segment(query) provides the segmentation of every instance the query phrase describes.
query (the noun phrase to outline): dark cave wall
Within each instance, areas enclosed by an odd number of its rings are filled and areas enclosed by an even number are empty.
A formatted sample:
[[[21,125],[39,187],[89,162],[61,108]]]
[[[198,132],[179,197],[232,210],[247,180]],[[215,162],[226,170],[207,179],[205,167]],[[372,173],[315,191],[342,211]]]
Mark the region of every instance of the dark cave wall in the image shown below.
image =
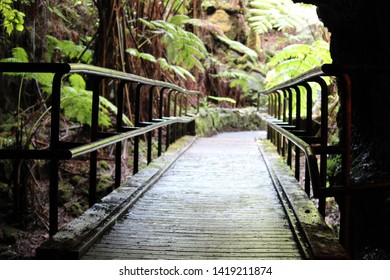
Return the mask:
[[[317,5],[318,9],[318,14],[331,33],[331,52],[334,64],[340,64],[386,65],[390,67],[390,49],[389,45],[390,27],[390,18],[388,14],[388,1],[380,0],[294,0],[294,2],[302,2]],[[352,180],[359,183],[389,181],[390,175],[390,75],[378,72],[372,73],[366,72],[352,76],[353,92],[352,102],[353,132],[353,151]],[[351,242],[352,256],[356,258],[390,258],[390,197],[389,192],[372,192],[352,196],[352,214],[351,218],[352,234]]]

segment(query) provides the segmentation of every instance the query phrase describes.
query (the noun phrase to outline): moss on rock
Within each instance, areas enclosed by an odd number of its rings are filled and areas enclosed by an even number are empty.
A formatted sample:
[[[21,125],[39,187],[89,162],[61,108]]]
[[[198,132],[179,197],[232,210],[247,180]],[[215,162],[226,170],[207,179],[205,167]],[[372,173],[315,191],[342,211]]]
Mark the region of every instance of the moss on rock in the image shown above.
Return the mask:
[[[249,107],[247,108],[237,109],[215,108],[200,111],[200,116],[196,121],[196,134],[200,136],[209,136],[219,132],[226,131],[253,130],[265,129],[265,125],[261,120],[256,109],[257,108]]]

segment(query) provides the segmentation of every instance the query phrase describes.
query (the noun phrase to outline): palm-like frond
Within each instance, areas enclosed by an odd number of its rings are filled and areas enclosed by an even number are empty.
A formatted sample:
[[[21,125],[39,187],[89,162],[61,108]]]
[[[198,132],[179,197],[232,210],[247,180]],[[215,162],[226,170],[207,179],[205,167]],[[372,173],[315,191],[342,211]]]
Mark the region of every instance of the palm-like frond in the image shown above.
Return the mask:
[[[207,57],[208,53],[206,47],[199,37],[194,34],[183,29],[179,24],[183,24],[188,20],[188,16],[178,15],[170,20],[174,22],[168,22],[161,20],[147,21],[143,19],[139,19],[155,34],[163,35],[162,42],[164,43],[166,50],[167,60],[172,64],[180,66],[188,70],[192,69],[195,67],[203,71],[203,67],[201,60]]]
[[[242,55],[247,55],[252,61],[256,61],[257,57],[258,59],[258,55],[255,51],[248,47],[240,43],[240,42],[229,39],[227,36],[223,35],[217,35],[217,38],[226,44],[232,49],[239,53],[244,54]]]
[[[325,63],[329,63],[332,61],[329,50],[329,44],[322,40],[319,40],[310,45],[306,44],[297,44],[289,45],[279,52],[271,59],[267,65],[271,70],[267,73],[266,82],[266,87],[270,88],[279,84],[287,80],[295,77],[315,67],[320,66]]]
[[[74,119],[83,124],[91,125],[92,103],[92,91],[86,90],[86,84],[84,79],[78,74],[73,74],[69,76],[69,84],[63,85],[62,90],[61,107],[68,118]],[[100,96],[99,99],[100,103],[99,108],[99,125],[109,127],[112,125],[110,113],[117,114],[117,107],[104,97]],[[126,125],[131,125],[131,121],[123,114],[123,120]]]
[[[321,24],[315,11],[315,7],[310,5],[296,4],[289,0],[251,0],[249,3],[249,8],[246,15],[249,26],[255,31],[261,34],[266,33],[273,29],[277,29],[283,31],[293,28],[299,30],[311,24],[316,23]]]

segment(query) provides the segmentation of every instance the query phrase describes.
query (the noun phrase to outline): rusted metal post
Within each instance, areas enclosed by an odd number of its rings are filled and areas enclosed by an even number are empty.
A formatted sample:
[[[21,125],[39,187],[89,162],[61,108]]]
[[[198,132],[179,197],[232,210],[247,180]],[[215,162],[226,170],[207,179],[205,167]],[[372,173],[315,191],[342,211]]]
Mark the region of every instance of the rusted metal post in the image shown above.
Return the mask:
[[[99,109],[100,101],[99,101],[102,78],[100,77],[94,79],[93,84],[92,108],[91,130],[90,135],[90,141],[93,142],[98,139],[98,131]],[[92,151],[90,154],[90,161],[89,184],[89,206],[91,206],[95,203],[97,198],[96,194],[97,178],[97,151]]]
[[[61,83],[62,78],[65,73],[57,72],[54,76],[53,80],[52,89],[52,99],[51,122],[51,132],[50,149],[54,151],[58,150],[59,146],[59,138],[60,116]],[[50,160],[50,177],[49,200],[49,235],[52,236],[58,231],[58,191],[59,169],[59,160],[54,158]]]
[[[124,93],[125,87],[127,83],[126,81],[122,81],[118,86],[116,99],[117,101],[117,106],[116,127],[116,132],[119,133],[123,132],[123,107]],[[119,187],[121,182],[122,166],[122,141],[116,143],[115,152],[115,188]]]
[[[172,90],[170,90],[168,94],[167,109],[165,115],[166,117],[170,117],[171,115],[171,109],[172,95],[174,91]],[[167,150],[171,143],[171,125],[168,125],[166,129],[166,148]]]
[[[143,85],[139,82],[136,87],[135,98],[135,109],[134,118],[135,124],[134,122],[135,127],[139,127],[141,126],[140,119],[140,102],[141,90]],[[139,169],[139,140],[140,142],[139,136],[135,136],[137,137],[134,137],[134,145],[133,150],[134,148],[133,163],[133,174],[134,174],[138,173]]]
[[[154,96],[154,92],[155,86],[151,86],[149,90],[148,115],[148,122],[152,123],[153,121],[153,114]],[[152,160],[152,140],[153,132],[148,132],[147,135],[147,164],[149,164]]]
[[[163,118],[164,98],[164,92],[166,88],[162,87],[160,90],[159,98],[159,102],[158,117],[161,121]],[[158,131],[158,156],[161,156],[162,152],[162,128],[159,128]]]
[[[328,88],[326,83],[321,77],[317,77],[313,80],[320,85],[321,89],[321,125],[320,129],[321,133],[321,137],[320,144],[323,149],[326,149],[328,145]],[[321,187],[324,188],[326,187],[327,179],[327,153],[321,153],[320,158],[320,169]],[[325,216],[325,209],[326,197],[319,197],[319,210],[322,215]]]
[[[293,95],[291,88],[287,88],[289,89],[286,89],[288,104],[288,123],[290,126],[293,125],[293,104],[294,100]],[[287,163],[290,168],[292,168],[292,144],[290,140],[288,139],[286,139],[287,145]]]
[[[293,89],[295,90],[296,96],[295,101],[296,99],[296,116],[295,125],[297,130],[299,131],[301,128],[301,118],[302,120],[301,111],[301,91],[299,87],[298,86],[294,86]],[[299,147],[295,146],[295,177],[299,182],[300,180],[300,151]]]
[[[312,89],[309,83],[306,82],[302,84],[306,90],[306,132],[306,136],[312,136],[312,128],[313,124],[312,117],[312,108],[313,104],[312,93]]]

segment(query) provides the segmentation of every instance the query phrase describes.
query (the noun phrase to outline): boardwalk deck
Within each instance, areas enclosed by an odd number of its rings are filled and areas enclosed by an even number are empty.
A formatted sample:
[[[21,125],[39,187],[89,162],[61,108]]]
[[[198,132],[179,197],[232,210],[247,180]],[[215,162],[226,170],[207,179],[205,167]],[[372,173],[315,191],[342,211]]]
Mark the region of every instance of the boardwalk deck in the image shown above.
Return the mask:
[[[241,132],[237,133],[223,133],[211,138],[199,138],[193,145],[166,173],[156,184],[141,197],[123,218],[84,255],[82,259],[300,259],[306,257],[295,231],[291,225],[295,222],[290,220],[277,192],[256,142],[260,132]]]

